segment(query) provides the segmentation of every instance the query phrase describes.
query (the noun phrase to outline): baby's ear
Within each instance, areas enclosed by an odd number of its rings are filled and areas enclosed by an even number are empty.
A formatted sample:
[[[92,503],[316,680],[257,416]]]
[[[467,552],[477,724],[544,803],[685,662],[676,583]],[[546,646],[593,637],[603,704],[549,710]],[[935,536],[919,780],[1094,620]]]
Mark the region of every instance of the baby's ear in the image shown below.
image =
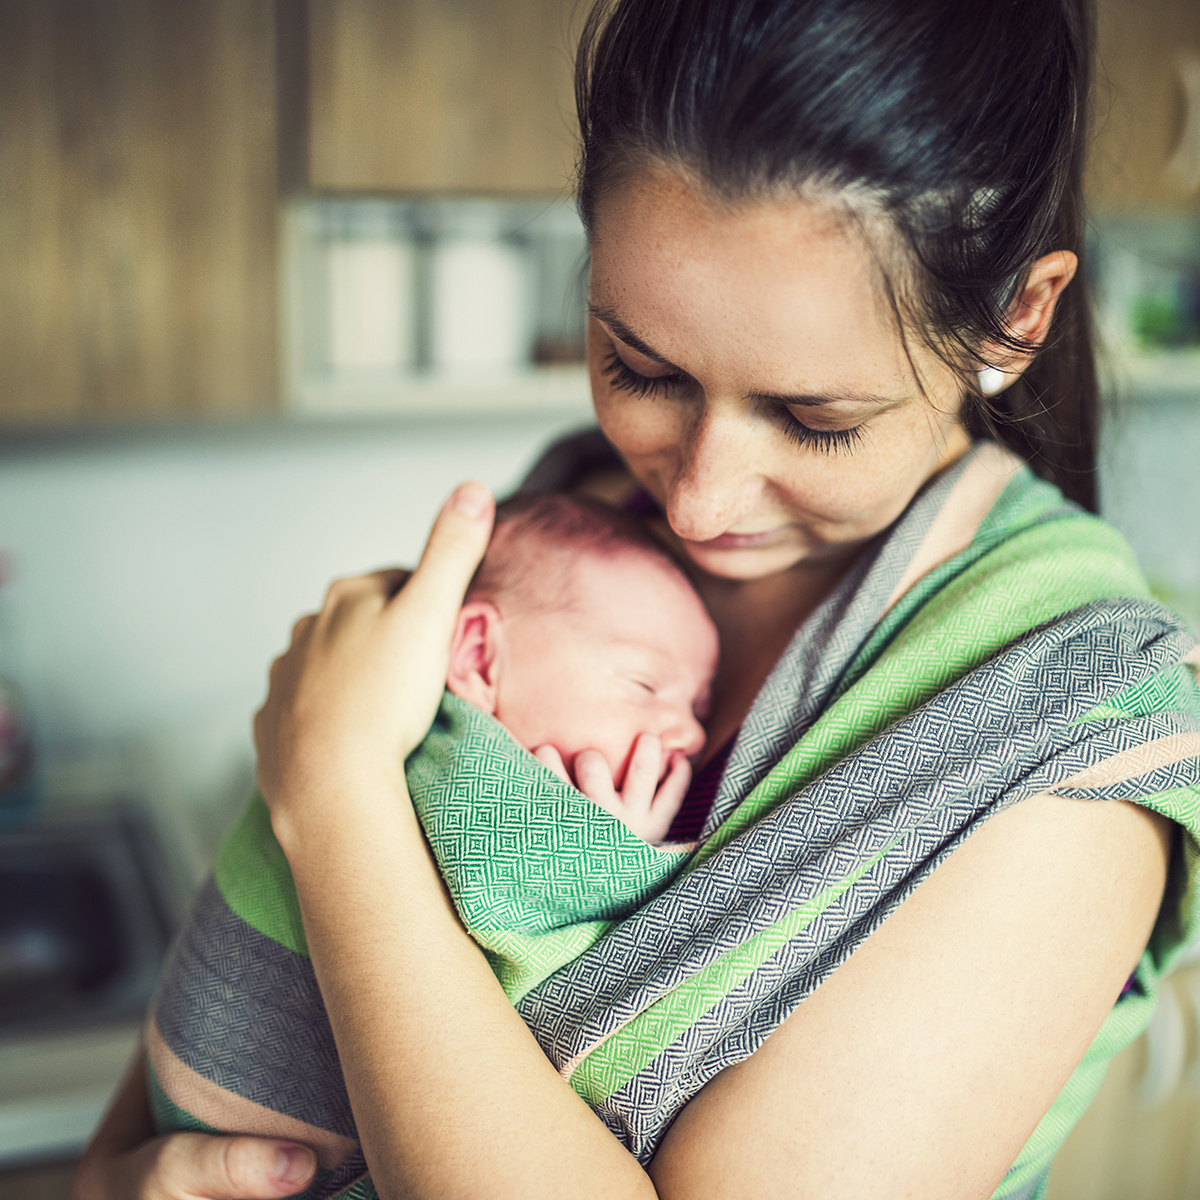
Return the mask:
[[[497,683],[499,651],[502,634],[502,617],[496,606],[487,601],[471,601],[464,605],[460,612],[452,644],[446,685],[452,693],[494,716],[497,705]]]

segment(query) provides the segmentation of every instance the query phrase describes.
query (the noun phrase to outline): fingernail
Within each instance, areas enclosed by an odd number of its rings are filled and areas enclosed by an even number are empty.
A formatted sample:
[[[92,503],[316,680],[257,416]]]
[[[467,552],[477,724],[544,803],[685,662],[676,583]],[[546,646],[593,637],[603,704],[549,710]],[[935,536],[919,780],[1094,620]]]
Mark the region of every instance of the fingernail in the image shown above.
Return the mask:
[[[312,1152],[300,1146],[280,1146],[277,1152],[275,1175],[280,1182],[290,1184],[305,1182],[312,1173]]]
[[[453,495],[451,503],[453,508],[473,518],[482,517],[488,508],[490,500],[490,493],[483,485],[475,482],[469,482],[460,486]]]

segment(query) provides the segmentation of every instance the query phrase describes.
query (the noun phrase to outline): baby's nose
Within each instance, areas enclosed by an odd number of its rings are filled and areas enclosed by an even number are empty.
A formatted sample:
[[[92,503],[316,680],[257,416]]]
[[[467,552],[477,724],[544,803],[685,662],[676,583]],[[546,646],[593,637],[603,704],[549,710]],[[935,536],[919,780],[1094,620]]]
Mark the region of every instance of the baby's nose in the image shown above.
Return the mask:
[[[664,751],[668,753],[680,751],[688,758],[700,753],[706,742],[706,731],[694,714],[690,709],[685,712],[678,713],[669,730],[662,735]]]

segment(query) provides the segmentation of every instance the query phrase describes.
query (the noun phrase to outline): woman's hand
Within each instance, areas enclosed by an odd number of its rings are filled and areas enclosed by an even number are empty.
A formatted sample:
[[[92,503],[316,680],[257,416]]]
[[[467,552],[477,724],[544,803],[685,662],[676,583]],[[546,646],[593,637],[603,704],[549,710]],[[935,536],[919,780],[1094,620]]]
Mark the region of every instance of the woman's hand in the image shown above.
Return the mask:
[[[81,1163],[73,1183],[72,1200],[282,1200],[304,1190],[312,1182],[316,1159],[305,1148],[251,1137],[225,1137],[195,1133],[177,1133],[153,1139],[128,1150],[92,1153]]]
[[[311,1183],[317,1164],[312,1151],[297,1144],[266,1139],[181,1133],[155,1138],[150,1112],[143,1053],[137,1053],[106,1116],[81,1159],[72,1186],[72,1200],[277,1200],[304,1190]]]
[[[452,494],[436,520],[420,564],[407,582],[401,572],[389,571],[335,581],[320,612],[297,621],[289,648],[271,667],[269,693],[254,722],[259,786],[272,812],[272,823],[286,850],[295,822],[331,809],[349,791],[360,793],[366,780],[374,791],[381,780],[402,782],[404,760],[426,735],[443,692],[452,633],[467,585],[486,548],[494,511],[491,494],[479,483],[465,483]]]

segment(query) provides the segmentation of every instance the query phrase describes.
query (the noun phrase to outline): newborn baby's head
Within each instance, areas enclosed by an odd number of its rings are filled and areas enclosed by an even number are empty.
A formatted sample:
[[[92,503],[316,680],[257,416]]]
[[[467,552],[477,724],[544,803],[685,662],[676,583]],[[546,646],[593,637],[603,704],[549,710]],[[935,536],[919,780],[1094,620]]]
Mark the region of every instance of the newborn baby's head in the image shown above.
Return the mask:
[[[492,542],[467,594],[454,639],[447,685],[452,692],[496,717],[526,750],[554,746],[574,779],[574,757],[588,748],[602,753],[619,789],[635,743],[642,733],[655,733],[663,742],[664,764],[677,755],[693,756],[702,749],[706,735],[701,725],[718,651],[717,632],[696,592],[669,554],[631,517],[593,502],[557,495],[517,497],[499,506]]]

